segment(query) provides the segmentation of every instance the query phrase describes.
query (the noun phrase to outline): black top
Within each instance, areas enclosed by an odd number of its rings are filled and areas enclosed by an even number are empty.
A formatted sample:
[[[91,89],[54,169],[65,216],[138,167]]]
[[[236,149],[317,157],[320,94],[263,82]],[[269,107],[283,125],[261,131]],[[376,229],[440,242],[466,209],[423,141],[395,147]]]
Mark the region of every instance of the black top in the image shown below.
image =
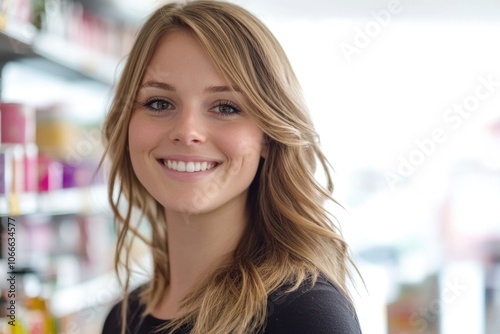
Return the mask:
[[[305,284],[295,291],[288,294],[284,294],[285,286],[268,296],[268,314],[264,334],[361,334],[359,323],[354,309],[342,293],[332,284],[320,276],[312,288]],[[144,307],[138,304],[138,289],[129,295],[129,310],[127,322],[127,334],[150,334],[159,326],[166,324],[169,320],[163,320],[147,315],[142,322],[140,317]],[[121,330],[121,321],[120,317],[121,303],[117,303],[112,309],[108,315],[104,325],[102,334],[119,334]],[[189,328],[184,328],[175,332],[175,334],[189,334]]]

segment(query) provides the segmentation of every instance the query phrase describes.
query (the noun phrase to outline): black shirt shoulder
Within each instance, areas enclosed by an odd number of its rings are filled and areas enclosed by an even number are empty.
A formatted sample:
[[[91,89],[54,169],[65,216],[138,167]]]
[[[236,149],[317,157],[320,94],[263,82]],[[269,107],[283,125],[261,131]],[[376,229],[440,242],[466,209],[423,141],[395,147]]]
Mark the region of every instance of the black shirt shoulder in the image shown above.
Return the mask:
[[[142,286],[132,291],[128,296],[127,321],[127,327],[126,334],[149,334],[151,333],[160,326],[164,325],[169,321],[158,319],[150,315],[143,315],[146,306],[140,304],[139,295],[144,286]],[[103,327],[102,334],[121,334],[122,323],[121,310],[123,301],[119,301],[110,311],[106,319]],[[179,330],[178,334],[183,334],[185,333]]]
[[[270,295],[268,302],[268,316],[265,334],[357,334],[361,334],[360,325],[354,307],[340,290],[334,285],[321,276],[320,276],[314,286],[302,285],[297,290],[287,294],[285,292],[286,288],[282,288]]]
[[[324,278],[320,276],[314,286],[305,283],[293,292],[287,293],[286,291],[289,286],[284,286],[268,296],[267,322],[263,334],[361,334],[359,323],[354,308],[344,295],[332,284]],[[140,287],[129,294],[129,306],[127,316],[127,334],[150,334],[159,326],[167,324],[167,320],[158,319],[150,315],[142,316],[145,307],[140,305],[138,296]],[[113,307],[106,319],[102,334],[121,334],[121,302]],[[189,329],[185,328],[175,332],[181,334],[189,333]]]
[[[107,317],[104,324],[102,334],[121,333],[121,313],[122,305],[123,301],[121,301],[112,308]],[[133,322],[138,322],[140,321],[143,310],[139,302],[139,298],[140,288],[139,288],[129,293],[128,298],[127,321],[129,324]],[[128,328],[127,334],[137,333],[137,328]]]

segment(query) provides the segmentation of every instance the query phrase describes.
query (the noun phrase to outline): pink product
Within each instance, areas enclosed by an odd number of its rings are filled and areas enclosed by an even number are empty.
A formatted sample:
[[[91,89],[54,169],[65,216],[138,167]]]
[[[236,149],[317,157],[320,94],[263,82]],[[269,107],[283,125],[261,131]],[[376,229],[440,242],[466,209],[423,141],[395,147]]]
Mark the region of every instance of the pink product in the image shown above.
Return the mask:
[[[38,188],[39,192],[46,192],[63,188],[63,167],[61,163],[57,161],[42,155],[38,156]]]
[[[24,190],[27,192],[36,192],[38,189],[38,147],[34,144],[26,144],[24,147],[24,171],[25,175],[24,184]]]
[[[0,103],[0,111],[1,137],[0,142],[4,143],[18,144],[35,143],[36,116],[35,111],[32,107],[17,103]]]
[[[32,6],[30,0],[19,0],[15,1],[6,1],[0,2],[3,5],[0,7],[0,11],[7,15],[8,17],[12,17],[16,19],[16,21],[27,22],[31,22],[32,14]]]

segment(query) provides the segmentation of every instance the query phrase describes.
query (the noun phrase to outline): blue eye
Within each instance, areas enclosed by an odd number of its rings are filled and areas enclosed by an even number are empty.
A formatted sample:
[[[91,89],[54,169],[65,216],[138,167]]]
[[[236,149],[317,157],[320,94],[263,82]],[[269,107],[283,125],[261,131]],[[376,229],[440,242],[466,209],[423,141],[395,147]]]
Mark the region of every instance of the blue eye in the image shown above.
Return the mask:
[[[152,98],[147,101],[144,105],[144,106],[153,111],[158,112],[160,111],[173,109],[173,105],[169,102],[166,100],[158,98]]]
[[[222,116],[230,116],[238,114],[241,112],[241,109],[233,103],[229,101],[219,101],[211,110],[216,113],[220,114]]]

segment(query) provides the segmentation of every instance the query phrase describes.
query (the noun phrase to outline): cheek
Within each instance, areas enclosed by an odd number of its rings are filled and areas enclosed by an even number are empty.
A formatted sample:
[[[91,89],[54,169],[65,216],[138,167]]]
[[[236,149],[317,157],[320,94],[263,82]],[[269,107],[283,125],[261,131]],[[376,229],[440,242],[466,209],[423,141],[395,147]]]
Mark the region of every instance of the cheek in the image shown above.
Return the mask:
[[[224,144],[224,150],[229,159],[232,161],[233,169],[238,167],[256,169],[257,166],[260,159],[263,147],[263,134],[259,131],[254,131],[242,130],[224,134],[226,138],[220,141]]]
[[[157,132],[151,122],[147,122],[144,118],[137,114],[133,114],[130,121],[128,131],[128,141],[129,149],[132,161],[136,158],[136,155],[149,149],[154,145],[157,136]]]
[[[154,160],[151,160],[151,153],[158,144],[159,138],[161,135],[159,127],[142,114],[134,114],[129,122],[128,135],[129,155],[133,170],[136,176],[147,189],[150,182],[151,175],[150,171]]]

